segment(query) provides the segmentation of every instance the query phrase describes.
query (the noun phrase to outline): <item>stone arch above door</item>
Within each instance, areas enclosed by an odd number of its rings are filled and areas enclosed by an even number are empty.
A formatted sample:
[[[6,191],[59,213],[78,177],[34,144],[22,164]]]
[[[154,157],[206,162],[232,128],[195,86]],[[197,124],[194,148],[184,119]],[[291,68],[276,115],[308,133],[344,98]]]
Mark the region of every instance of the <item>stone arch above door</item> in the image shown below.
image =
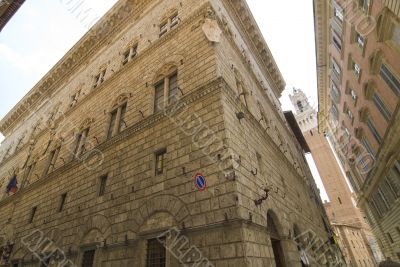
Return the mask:
[[[103,215],[97,214],[87,219],[85,223],[80,227],[75,243],[79,246],[85,243],[103,241],[108,238],[111,234],[111,224],[107,217]]]
[[[162,217],[167,220],[168,223],[165,224],[164,227],[169,226],[166,224],[177,224],[174,226],[183,227],[188,227],[192,226],[192,221],[189,210],[184,202],[177,197],[170,195],[160,195],[148,199],[144,201],[138,209],[131,213],[131,218],[134,222],[132,229],[134,232],[138,232],[142,230],[148,230],[152,222],[148,222],[155,219],[155,218]],[[162,227],[162,223],[159,227]]]

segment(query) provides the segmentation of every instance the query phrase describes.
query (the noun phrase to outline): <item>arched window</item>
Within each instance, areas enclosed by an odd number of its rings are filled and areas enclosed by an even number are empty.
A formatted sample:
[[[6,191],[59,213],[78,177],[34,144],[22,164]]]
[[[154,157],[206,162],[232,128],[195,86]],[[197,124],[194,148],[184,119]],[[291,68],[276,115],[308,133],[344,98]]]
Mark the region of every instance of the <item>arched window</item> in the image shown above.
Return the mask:
[[[154,82],[154,112],[158,112],[162,110],[175,100],[178,94],[178,72],[176,66],[172,65],[165,65],[159,72]]]
[[[127,128],[127,124],[125,120],[125,117],[127,109],[127,105],[128,97],[124,94],[120,95],[114,103],[109,114],[108,122],[107,139],[109,139],[121,132],[123,129]]]
[[[82,153],[84,153],[85,149],[86,141],[89,135],[90,126],[94,121],[94,119],[90,118],[86,118],[83,122],[79,128],[78,134],[77,132],[73,150],[73,155],[75,158],[79,158]]]

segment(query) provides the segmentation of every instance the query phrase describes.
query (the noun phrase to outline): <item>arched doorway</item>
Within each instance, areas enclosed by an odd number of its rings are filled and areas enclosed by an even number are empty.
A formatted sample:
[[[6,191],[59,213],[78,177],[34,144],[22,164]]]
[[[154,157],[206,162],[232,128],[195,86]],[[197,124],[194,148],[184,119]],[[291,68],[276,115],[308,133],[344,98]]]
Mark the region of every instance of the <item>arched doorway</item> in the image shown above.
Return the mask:
[[[271,241],[276,267],[286,267],[285,263],[283,251],[281,243],[281,239],[278,230],[276,222],[276,219],[274,219],[275,215],[272,211],[268,211],[267,216],[267,228]]]

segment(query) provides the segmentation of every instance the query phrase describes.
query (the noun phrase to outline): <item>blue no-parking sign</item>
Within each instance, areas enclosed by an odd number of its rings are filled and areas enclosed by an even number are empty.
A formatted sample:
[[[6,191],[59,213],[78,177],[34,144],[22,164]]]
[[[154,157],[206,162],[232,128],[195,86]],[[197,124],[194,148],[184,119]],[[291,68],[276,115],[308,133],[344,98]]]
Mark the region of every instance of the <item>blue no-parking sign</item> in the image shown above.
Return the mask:
[[[205,179],[203,174],[199,173],[197,173],[194,178],[194,181],[196,186],[199,190],[200,191],[204,191],[206,188],[206,179]]]

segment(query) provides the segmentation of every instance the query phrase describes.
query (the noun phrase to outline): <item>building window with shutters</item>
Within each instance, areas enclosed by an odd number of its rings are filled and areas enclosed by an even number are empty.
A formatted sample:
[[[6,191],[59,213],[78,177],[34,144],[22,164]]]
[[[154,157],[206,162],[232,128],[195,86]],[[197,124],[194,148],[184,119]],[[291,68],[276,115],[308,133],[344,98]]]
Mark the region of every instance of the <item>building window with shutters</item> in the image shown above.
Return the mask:
[[[176,99],[179,88],[178,87],[178,80],[177,82],[178,76],[176,71],[172,74],[167,76],[157,83],[156,83],[154,87],[155,92],[154,101],[154,112],[158,112],[162,110]]]
[[[95,250],[88,250],[84,252],[82,258],[82,267],[92,267],[94,266]]]
[[[163,245],[165,241],[165,238],[159,238],[155,239],[149,239],[147,242],[147,254],[146,267],[165,267],[166,265],[166,249],[164,245]]]

